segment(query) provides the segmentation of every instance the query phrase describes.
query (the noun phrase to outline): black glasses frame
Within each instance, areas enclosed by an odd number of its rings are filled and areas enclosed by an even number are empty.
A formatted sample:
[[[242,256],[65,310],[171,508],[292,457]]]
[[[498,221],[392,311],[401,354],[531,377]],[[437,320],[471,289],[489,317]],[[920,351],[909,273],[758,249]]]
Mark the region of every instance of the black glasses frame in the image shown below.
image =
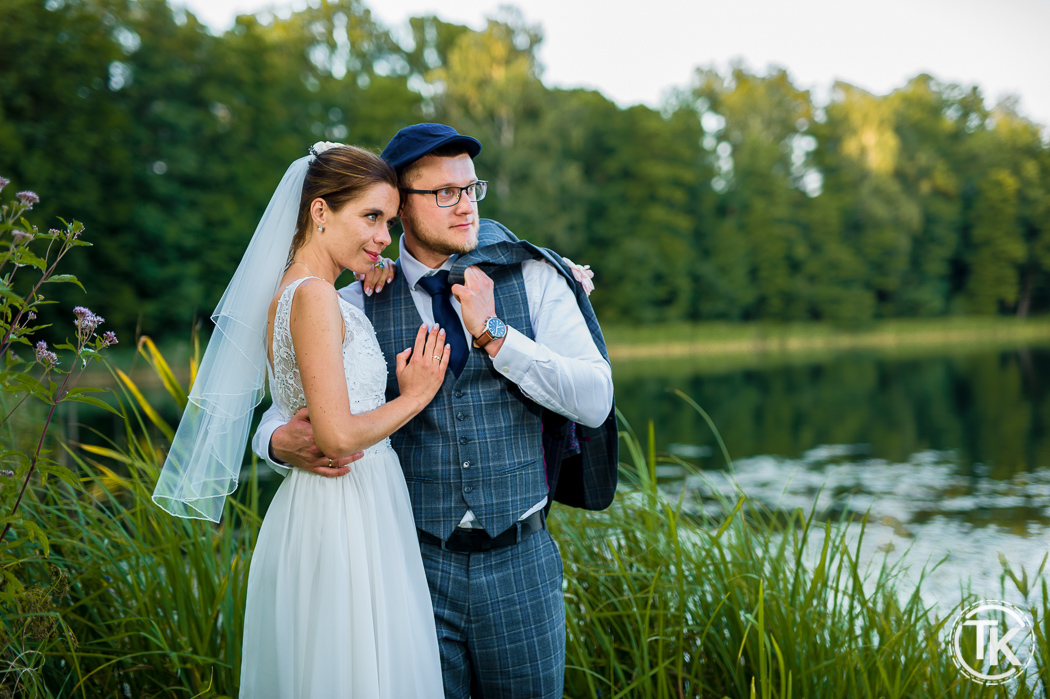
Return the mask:
[[[451,186],[444,187],[434,190],[423,190],[402,188],[401,191],[406,193],[431,194],[435,196],[435,204],[441,208],[449,208],[458,205],[462,198],[464,191],[474,186],[475,198],[467,198],[472,202],[477,202],[483,200],[487,191],[488,181],[479,180],[471,184],[463,187]],[[458,195],[454,202],[444,205],[440,204],[438,200],[438,193],[442,190],[459,189]],[[482,185],[483,192],[478,197],[478,185]]]

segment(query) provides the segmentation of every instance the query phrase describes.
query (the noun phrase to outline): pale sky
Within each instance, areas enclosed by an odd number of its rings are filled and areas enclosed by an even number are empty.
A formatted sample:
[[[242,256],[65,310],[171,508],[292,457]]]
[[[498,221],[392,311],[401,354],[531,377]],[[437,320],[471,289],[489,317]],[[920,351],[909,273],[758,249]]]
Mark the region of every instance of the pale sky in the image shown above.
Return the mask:
[[[812,89],[819,100],[836,80],[842,80],[883,95],[924,71],[942,80],[980,86],[989,104],[1008,94],[1020,96],[1022,114],[1045,126],[1050,125],[1050,2],[1043,0],[892,0],[857,2],[845,0],[721,0],[646,0],[642,2],[561,0],[527,0],[516,3],[529,23],[542,25],[545,39],[539,54],[547,86],[596,88],[622,106],[641,103],[656,107],[670,88],[687,86],[696,66],[714,66],[724,71],[733,59],[741,59],[753,70],[762,71],[771,64],[786,68],[797,87]],[[499,0],[436,3],[432,0],[366,0],[366,5],[390,28],[407,27],[407,17],[429,14],[478,29],[500,4]],[[276,3],[266,0],[172,0],[184,4],[218,33],[230,27],[235,15],[267,7],[288,8],[304,0]]]

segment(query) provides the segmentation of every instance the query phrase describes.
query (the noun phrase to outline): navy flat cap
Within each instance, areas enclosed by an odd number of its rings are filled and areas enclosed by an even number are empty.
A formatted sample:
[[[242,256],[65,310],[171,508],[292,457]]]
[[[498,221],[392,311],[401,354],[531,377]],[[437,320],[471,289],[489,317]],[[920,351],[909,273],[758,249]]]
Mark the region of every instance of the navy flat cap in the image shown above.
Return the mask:
[[[445,145],[455,143],[462,143],[473,160],[482,150],[482,144],[472,137],[460,134],[450,126],[436,123],[420,123],[401,129],[390,141],[380,156],[400,174],[404,168],[420,158]]]

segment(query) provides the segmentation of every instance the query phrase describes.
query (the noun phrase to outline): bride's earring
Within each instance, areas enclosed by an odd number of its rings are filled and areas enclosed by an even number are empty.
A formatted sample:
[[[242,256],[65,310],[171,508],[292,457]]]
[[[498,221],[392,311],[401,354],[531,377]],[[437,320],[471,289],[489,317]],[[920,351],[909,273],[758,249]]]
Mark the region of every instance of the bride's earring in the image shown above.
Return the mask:
[[[324,226],[320,225],[318,227],[318,231],[319,233],[323,233],[324,229]]]

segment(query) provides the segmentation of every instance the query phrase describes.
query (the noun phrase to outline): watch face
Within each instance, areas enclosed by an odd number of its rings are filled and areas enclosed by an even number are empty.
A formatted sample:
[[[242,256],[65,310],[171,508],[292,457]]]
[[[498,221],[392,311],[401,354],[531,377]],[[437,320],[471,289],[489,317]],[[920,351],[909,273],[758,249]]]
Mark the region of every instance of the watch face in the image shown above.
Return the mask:
[[[494,339],[504,337],[507,329],[505,323],[498,318],[492,317],[487,320],[486,325],[486,329]]]

